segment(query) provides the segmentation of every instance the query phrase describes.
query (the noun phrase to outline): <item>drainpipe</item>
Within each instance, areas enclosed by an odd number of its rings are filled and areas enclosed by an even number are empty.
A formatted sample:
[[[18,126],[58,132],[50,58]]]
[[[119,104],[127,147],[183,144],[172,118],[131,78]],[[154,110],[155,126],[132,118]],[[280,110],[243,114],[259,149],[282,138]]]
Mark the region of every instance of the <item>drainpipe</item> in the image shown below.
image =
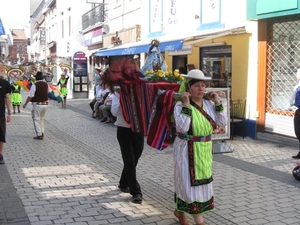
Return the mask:
[[[124,29],[124,17],[125,9],[124,11],[125,7],[125,0],[123,0],[122,9],[122,29]]]

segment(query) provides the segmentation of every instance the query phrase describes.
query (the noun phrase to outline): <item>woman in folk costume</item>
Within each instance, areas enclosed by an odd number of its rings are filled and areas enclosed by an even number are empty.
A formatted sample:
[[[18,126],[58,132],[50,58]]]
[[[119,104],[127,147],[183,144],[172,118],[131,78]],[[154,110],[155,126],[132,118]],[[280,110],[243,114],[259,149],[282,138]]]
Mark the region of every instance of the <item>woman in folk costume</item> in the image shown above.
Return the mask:
[[[22,102],[21,87],[22,86],[17,85],[14,81],[11,85],[11,101],[13,108],[13,114],[17,113],[16,112],[16,106],[19,114],[20,112],[20,106]]]
[[[192,215],[197,225],[204,225],[203,214],[214,209],[214,202],[212,180],[213,182],[212,171],[212,145],[211,136],[216,126],[227,126],[227,118],[226,114],[223,110],[223,105],[219,101],[217,94],[213,91],[205,95],[206,86],[204,81],[212,79],[209,77],[205,77],[202,71],[195,69],[190,71],[187,75],[181,75],[186,78],[182,83],[179,90],[181,94],[181,100],[176,103],[174,107],[174,116],[176,127],[177,136],[174,143],[174,152],[173,150],[174,164],[175,209],[174,214],[178,219],[181,225],[185,225],[190,224],[184,214],[186,213]]]
[[[66,100],[68,93],[67,83],[69,78],[70,77],[66,75],[67,71],[63,71],[66,73],[61,74],[61,78],[59,80],[57,84],[57,86],[60,86],[60,91],[63,96],[62,107],[62,108],[66,108]]]

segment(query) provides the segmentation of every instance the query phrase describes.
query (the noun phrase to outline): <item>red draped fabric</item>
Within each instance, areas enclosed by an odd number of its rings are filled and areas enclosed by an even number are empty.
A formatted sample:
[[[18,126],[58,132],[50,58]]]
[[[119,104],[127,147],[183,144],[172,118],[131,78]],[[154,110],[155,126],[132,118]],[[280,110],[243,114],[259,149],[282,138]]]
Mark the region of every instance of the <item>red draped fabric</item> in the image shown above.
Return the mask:
[[[156,99],[157,100],[154,104],[152,110],[151,118],[149,124],[147,140],[147,144],[154,148],[159,149],[157,150],[162,150],[169,146],[171,139],[171,130],[172,126],[171,121],[171,116],[173,113],[174,100],[173,96],[174,90],[168,90],[163,92],[160,92]]]
[[[171,126],[170,121],[170,115],[172,114],[173,106],[173,93],[178,91],[180,85],[176,83],[159,82],[155,83],[130,83],[128,82],[121,91],[120,96],[120,101],[124,117],[126,121],[134,132],[140,132],[147,136],[147,142],[150,146],[160,150],[166,148],[169,144],[169,134]]]
[[[135,132],[139,132],[143,133],[146,137],[147,133],[147,125],[143,115],[144,115],[144,109],[145,111],[143,96],[143,83],[128,83],[121,89],[120,94],[120,102],[122,109],[123,115],[126,122],[130,125],[131,129]]]

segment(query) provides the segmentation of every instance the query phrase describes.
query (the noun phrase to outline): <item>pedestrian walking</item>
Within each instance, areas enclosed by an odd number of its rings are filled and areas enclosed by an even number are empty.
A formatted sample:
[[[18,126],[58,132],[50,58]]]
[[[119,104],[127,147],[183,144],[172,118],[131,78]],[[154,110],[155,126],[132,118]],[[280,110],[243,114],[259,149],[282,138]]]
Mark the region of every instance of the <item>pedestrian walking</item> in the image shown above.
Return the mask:
[[[10,84],[5,78],[1,76],[0,79],[0,90],[1,88],[0,95],[0,164],[4,164],[4,159],[3,155],[4,147],[4,143],[6,143],[6,124],[7,122],[11,122],[12,117],[11,116],[11,103],[10,98],[11,88]],[[5,115],[5,109],[7,109],[7,115]]]
[[[182,83],[179,90],[181,93],[181,100],[176,103],[174,107],[174,116],[176,127],[177,137],[175,138],[173,155],[174,159],[174,176],[175,198],[175,208],[174,215],[178,218],[181,225],[185,225],[189,224],[187,219],[185,213],[192,215],[196,225],[204,225],[204,220],[202,215],[207,212],[213,210],[214,206],[212,167],[212,143],[211,136],[214,130],[218,126],[226,126],[227,122],[227,117],[222,104],[219,100],[218,96],[215,92],[211,92],[205,95],[210,99],[204,99],[206,85],[206,81],[212,79],[209,77],[205,77],[202,71],[195,69],[190,71],[187,75],[181,75],[186,78]]]
[[[56,85],[60,87],[60,91],[63,96],[62,107],[62,108],[66,108],[66,101],[68,93],[67,82],[68,84],[69,76],[65,74],[68,72],[66,70],[62,75],[61,73],[61,77]]]
[[[291,106],[293,106],[297,107],[297,110],[295,111],[294,118],[294,131],[296,136],[299,141],[299,151],[297,155],[292,156],[292,158],[296,159],[300,159],[300,69],[298,69],[297,74],[297,78],[298,84],[294,87],[293,92],[293,93],[290,103],[291,101]]]
[[[101,78],[102,72],[101,68],[97,68],[95,69],[94,84],[94,95],[98,94],[96,93],[96,89],[97,85],[100,85],[101,87]]]
[[[51,90],[48,84],[43,79],[43,77],[42,72],[37,72],[35,77],[36,81],[31,87],[28,96],[24,105],[23,104],[23,108],[27,108],[26,107],[29,102],[32,102],[32,112],[31,110],[34,127],[34,128],[36,135],[33,139],[39,140],[43,140],[44,136],[44,120],[48,104],[48,93],[52,91]]]
[[[11,85],[11,97],[10,95],[11,102],[13,109],[13,114],[17,113],[16,112],[16,107],[17,109],[19,114],[21,112],[20,110],[20,106],[22,102],[21,87],[22,86],[20,86],[14,82]]]
[[[47,72],[45,78],[44,76],[45,81],[49,84],[52,84],[53,77],[55,77],[50,73],[52,72]]]
[[[141,130],[137,129],[125,120],[129,111],[131,106],[122,104],[128,104],[122,100],[120,96],[129,96],[126,92],[128,87],[126,83],[129,81],[139,83],[144,76],[139,70],[138,72],[135,65],[132,61],[132,58],[126,58],[120,61],[116,61],[113,65],[106,69],[104,73],[101,77],[101,82],[108,85],[109,89],[115,94],[110,95],[112,99],[111,104],[111,114],[116,117],[115,124],[117,127],[117,139],[119,143],[123,162],[123,168],[119,182],[118,188],[123,192],[129,192],[132,196],[132,203],[141,204],[143,200],[143,194],[139,183],[137,180],[137,167],[139,160],[142,155],[144,147],[144,135]],[[140,98],[136,93],[131,93],[130,99],[134,99],[135,97]],[[115,90],[117,85],[118,87],[119,92]],[[139,86],[134,84],[133,84],[133,86]],[[138,118],[138,115],[134,116]]]
[[[136,176],[136,170],[139,159],[142,154],[144,146],[144,137],[142,133],[136,133],[132,131],[129,125],[125,120],[122,111],[119,99],[119,93],[115,92],[112,96],[112,100],[111,113],[117,118],[115,124],[117,127],[117,139],[119,143],[121,151],[124,166],[122,172],[118,188],[123,192],[129,192],[132,196],[132,203],[142,204],[142,191]]]

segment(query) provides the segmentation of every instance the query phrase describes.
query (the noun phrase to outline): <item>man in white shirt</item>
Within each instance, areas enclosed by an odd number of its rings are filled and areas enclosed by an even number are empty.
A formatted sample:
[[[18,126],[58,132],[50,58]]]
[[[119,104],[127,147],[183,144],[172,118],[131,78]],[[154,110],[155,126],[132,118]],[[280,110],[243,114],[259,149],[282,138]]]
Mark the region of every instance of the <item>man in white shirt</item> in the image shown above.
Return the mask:
[[[112,98],[113,92],[109,91],[109,93],[105,99],[103,103],[99,108],[99,118],[101,122],[110,123],[111,121],[111,116],[110,112],[111,110]]]
[[[142,193],[141,188],[137,180],[136,173],[136,169],[138,161],[142,154],[144,146],[144,137],[142,133],[136,133],[132,131],[128,123],[125,121],[121,107],[119,97],[119,93],[116,92],[111,96],[112,100],[111,113],[117,118],[115,124],[117,127],[117,137],[120,147],[123,161],[124,165],[118,187],[123,192],[129,192],[132,196],[132,202],[138,204],[142,204]]]
[[[37,72],[36,77],[35,75],[36,82],[31,86],[30,91],[27,98],[25,103],[22,108],[26,108],[27,104],[32,101],[32,112],[31,110],[34,127],[34,128],[36,135],[33,139],[39,140],[43,140],[44,136],[44,119],[46,111],[48,104],[48,93],[52,91],[51,90],[48,84],[44,81],[43,82],[44,76],[43,78],[42,72]]]
[[[96,87],[96,91],[95,102],[93,110],[94,111],[93,116],[93,118],[97,118],[99,113],[99,107],[104,103],[104,99],[106,95],[109,91],[110,90],[108,90],[106,85],[97,85]]]

